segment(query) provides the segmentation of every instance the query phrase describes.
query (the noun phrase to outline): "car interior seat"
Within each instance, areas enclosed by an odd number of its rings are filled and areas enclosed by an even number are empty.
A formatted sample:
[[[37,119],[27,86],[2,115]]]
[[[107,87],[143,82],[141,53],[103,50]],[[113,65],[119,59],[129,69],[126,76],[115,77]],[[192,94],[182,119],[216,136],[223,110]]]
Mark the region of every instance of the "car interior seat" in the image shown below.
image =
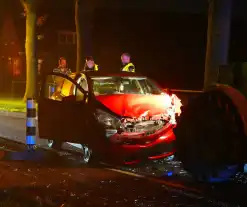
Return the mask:
[[[69,96],[72,95],[72,90],[71,92],[73,85],[74,84],[70,81],[66,79],[64,79],[63,84],[61,86],[61,95],[65,97],[65,96]]]
[[[136,80],[132,80],[128,81],[124,81],[124,92],[129,93],[138,93],[140,92],[140,88],[137,87],[137,85]]]

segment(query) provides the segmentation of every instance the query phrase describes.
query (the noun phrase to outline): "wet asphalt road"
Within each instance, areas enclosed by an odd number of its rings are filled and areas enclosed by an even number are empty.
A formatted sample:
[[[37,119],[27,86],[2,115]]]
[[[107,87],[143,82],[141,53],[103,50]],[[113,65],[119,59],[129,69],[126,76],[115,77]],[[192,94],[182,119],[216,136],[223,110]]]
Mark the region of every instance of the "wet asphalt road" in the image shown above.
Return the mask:
[[[174,191],[164,184],[150,180],[124,174],[107,169],[103,166],[99,166],[95,167],[86,165],[79,164],[75,159],[71,159],[67,156],[61,156],[56,153],[41,150],[37,153],[43,154],[43,159],[28,161],[9,161],[15,152],[7,151],[2,150],[18,150],[19,155],[27,153],[24,147],[17,144],[1,140],[2,151],[1,152],[2,161],[0,163],[0,171],[1,183],[0,181],[1,202],[15,202],[9,206],[13,206],[40,206],[151,206],[201,206],[208,203],[198,198]]]
[[[194,182],[188,173],[184,171],[179,161],[162,162],[164,161],[148,163],[144,166],[134,168],[124,167],[118,167],[118,171],[112,171],[117,167],[112,167],[103,165],[95,166],[84,165],[80,163],[78,155],[71,155],[64,153],[40,149],[34,154],[26,152],[26,146],[0,138],[0,157],[2,158],[0,162],[0,206],[64,206],[141,206],[145,207],[160,206],[247,206],[245,199],[247,194],[246,181],[246,176],[240,175],[231,183],[216,185],[207,185]],[[13,140],[21,142],[25,142],[25,120],[21,118],[15,118],[7,116],[0,116],[0,136],[6,136]],[[44,140],[38,140],[39,146],[43,146],[48,143]],[[167,177],[166,173],[173,171],[173,176]],[[21,161],[28,158],[32,160],[26,161]],[[18,161],[12,161],[17,158],[21,159]],[[136,175],[144,175],[145,177],[139,177]],[[130,174],[123,174],[126,172]]]
[[[216,187],[199,185],[193,182],[189,176],[182,170],[179,162],[173,161],[167,164],[157,163],[147,166],[136,168],[131,168],[121,167],[117,170],[111,167],[103,165],[95,166],[84,165],[78,162],[78,155],[61,154],[57,152],[38,149],[36,155],[30,152],[25,151],[25,146],[8,141],[0,138],[0,145],[1,149],[0,154],[1,159],[0,164],[0,207],[9,202],[13,202],[7,206],[73,206],[77,207],[82,206],[141,206],[145,207],[178,206],[238,206],[237,204],[241,203],[241,198],[236,198],[231,201],[229,199],[225,201],[223,195],[228,192],[224,189],[230,185]],[[168,178],[162,175],[163,168],[169,169],[173,168],[175,175]],[[34,159],[27,161],[10,161],[17,157],[21,159],[26,157],[26,154]],[[146,174],[145,178],[135,176]],[[135,174],[125,174],[125,172],[130,172]],[[222,192],[218,195],[217,196],[217,192]],[[236,186],[231,189],[236,189]]]

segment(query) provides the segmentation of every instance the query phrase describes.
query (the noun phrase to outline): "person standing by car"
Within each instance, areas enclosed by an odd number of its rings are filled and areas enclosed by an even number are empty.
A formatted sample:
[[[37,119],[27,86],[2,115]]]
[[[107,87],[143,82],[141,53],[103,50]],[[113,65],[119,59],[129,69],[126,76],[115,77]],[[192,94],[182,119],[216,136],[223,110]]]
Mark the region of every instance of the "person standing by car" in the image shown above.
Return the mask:
[[[97,71],[99,70],[99,66],[97,64],[96,65],[92,56],[87,56],[89,57],[86,57],[85,65],[83,71],[87,72],[90,71]]]
[[[135,72],[135,67],[133,63],[131,63],[131,58],[129,53],[123,53],[121,56],[121,60],[122,64],[121,71],[126,72]]]
[[[53,69],[53,72],[64,74],[68,76],[70,76],[72,72],[71,71],[67,66],[67,61],[64,57],[60,57],[59,59],[58,66],[57,68]],[[58,76],[54,76],[53,79],[54,83],[53,87],[50,88],[50,93],[57,92],[59,93],[61,90],[61,88],[64,82],[64,78]]]
[[[69,75],[71,74],[71,70],[67,67],[67,61],[64,57],[60,57],[59,59],[58,66],[57,68],[53,69],[53,72],[56,72],[64,74]]]

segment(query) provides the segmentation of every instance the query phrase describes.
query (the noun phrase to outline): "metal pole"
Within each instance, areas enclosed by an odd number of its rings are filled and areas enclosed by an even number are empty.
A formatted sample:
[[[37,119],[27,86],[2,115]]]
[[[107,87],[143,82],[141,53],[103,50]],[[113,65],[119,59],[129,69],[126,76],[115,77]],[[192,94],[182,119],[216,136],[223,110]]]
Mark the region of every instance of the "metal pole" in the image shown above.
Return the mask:
[[[35,99],[31,98],[29,98],[28,100],[27,98],[27,102],[26,106],[27,110],[26,115],[26,144],[27,144],[29,149],[34,149],[34,147],[36,144],[36,106]]]
[[[228,56],[229,44],[230,34],[231,14],[232,0],[209,0],[208,23],[207,46],[205,66],[204,83],[204,89],[217,82],[218,70],[220,65],[227,65],[228,61]]]

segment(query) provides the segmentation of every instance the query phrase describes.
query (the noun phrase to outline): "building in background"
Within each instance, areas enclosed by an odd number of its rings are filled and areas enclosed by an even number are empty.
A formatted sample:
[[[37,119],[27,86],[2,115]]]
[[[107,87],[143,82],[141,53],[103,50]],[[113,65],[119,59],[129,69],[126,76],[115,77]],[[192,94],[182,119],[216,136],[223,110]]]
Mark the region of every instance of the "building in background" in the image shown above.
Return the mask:
[[[3,15],[2,24],[0,28],[0,64],[0,93],[2,94],[6,94],[10,93],[13,83],[13,81],[15,81],[23,79],[25,75],[25,68],[23,64],[25,58],[22,54],[23,47],[20,46],[24,44],[23,43],[19,41],[18,33],[15,26],[14,18],[13,14],[9,11],[7,10]]]
[[[132,54],[135,63],[138,71],[153,78],[157,81],[165,88],[201,89],[203,84],[203,79],[205,58],[207,26],[207,0],[188,0],[193,3],[195,10],[191,11],[188,3],[187,7],[181,3],[180,7],[175,7],[174,1],[166,1],[158,0],[154,3],[146,0],[110,0],[95,6],[91,18],[89,22],[81,21],[82,30],[84,31],[82,45],[87,48],[88,42],[92,41],[93,45],[93,56],[100,65],[102,70],[107,71],[118,71],[121,54],[126,51]],[[40,71],[52,71],[57,65],[59,57],[66,57],[70,70],[75,71],[76,59],[76,40],[74,14],[74,2],[69,0],[60,1],[56,0],[52,1],[44,0],[42,5],[39,7],[38,16],[43,15],[45,16],[39,20],[41,22],[37,28],[37,52],[38,58],[43,60]],[[247,32],[245,19],[241,20],[234,20],[232,26],[230,57],[233,61],[245,61],[247,44],[246,37]],[[15,20],[16,32],[5,32],[5,36],[10,39],[19,39],[20,52],[24,52],[25,34],[25,18],[22,18],[20,14],[23,9],[18,0],[16,6],[11,8],[16,9],[18,6],[20,10],[12,12]],[[18,70],[19,65],[25,65],[21,61],[26,59],[21,57],[20,61],[13,61],[13,56],[10,62],[13,62],[12,77],[25,77],[25,70]],[[93,32],[89,35],[85,30],[85,24],[91,27]],[[14,30],[13,28],[3,29],[4,24],[0,20],[0,31]],[[10,37],[17,32],[19,37]],[[197,78],[192,81],[187,81],[196,76]],[[0,53],[8,54],[7,52],[0,51]],[[85,14],[82,19],[87,15],[89,14]]]

